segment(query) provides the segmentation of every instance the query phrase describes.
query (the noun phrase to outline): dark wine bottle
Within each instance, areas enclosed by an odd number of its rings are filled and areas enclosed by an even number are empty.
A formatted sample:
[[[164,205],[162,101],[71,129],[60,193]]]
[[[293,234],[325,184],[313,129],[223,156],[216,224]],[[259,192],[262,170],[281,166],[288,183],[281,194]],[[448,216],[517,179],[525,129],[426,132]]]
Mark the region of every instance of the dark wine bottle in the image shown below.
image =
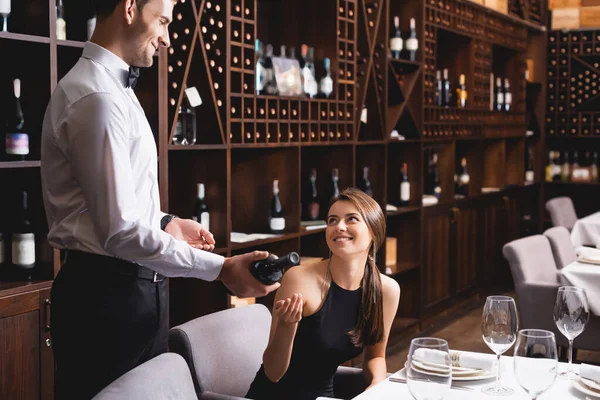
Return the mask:
[[[363,107],[361,111],[360,118],[359,138],[365,139],[367,134],[368,113],[367,108]]]
[[[418,41],[416,33],[415,19],[411,17],[410,22],[410,35],[406,42],[406,49],[409,53],[410,61],[416,61],[416,54],[418,47]]]
[[[437,69],[436,73],[435,90],[435,104],[438,106],[443,106],[443,88],[441,76],[441,71]]]
[[[278,180],[273,180],[273,196],[270,209],[269,216],[269,224],[271,232],[276,233],[282,233],[285,229],[285,220],[283,212],[283,208],[279,196],[279,191]]]
[[[446,107],[450,106],[451,102],[451,92],[450,83],[448,77],[448,69],[444,68],[446,69],[443,69],[442,92],[442,105]]]
[[[394,24],[395,30],[394,34],[390,39],[390,49],[392,53],[392,57],[395,59],[400,59],[400,54],[403,48],[403,40],[401,34],[399,23],[399,17],[395,15],[394,20]]]
[[[338,198],[340,194],[339,185],[338,187],[339,177],[339,170],[335,167],[332,171],[332,189],[331,200],[334,200]]]
[[[309,180],[310,186],[310,191],[306,198],[306,210],[305,215],[307,220],[316,220],[319,218],[320,210],[320,205],[318,197],[317,185],[316,184],[317,174],[316,169],[312,168],[310,172]]]
[[[509,78],[505,78],[504,81],[504,97],[504,111],[509,111],[511,110],[512,102],[512,94],[510,86]]]
[[[531,147],[528,147],[527,158],[525,174],[525,182],[526,184],[530,184],[534,183],[535,175],[533,163],[533,156]]]
[[[23,160],[28,153],[29,155],[29,135],[23,132],[25,121],[20,99],[21,95],[21,83],[20,79],[15,79],[13,82],[13,86],[15,99],[14,104],[13,116],[7,120],[7,128],[5,140],[5,150],[9,159],[16,160]]]
[[[369,179],[369,167],[364,167],[363,170],[363,176],[361,184],[361,190],[365,193],[371,197],[373,197],[373,192],[370,180]]]
[[[464,156],[461,160],[459,171],[456,178],[456,184],[455,193],[460,196],[464,196],[464,197],[468,196],[468,188],[470,181],[470,177],[467,171],[467,160]]]
[[[29,217],[28,196],[28,192],[24,191],[21,194],[21,206],[19,220],[14,229],[12,235],[12,264],[19,268],[27,271],[28,278],[31,279],[31,270],[35,265],[35,238]]]
[[[256,262],[252,264],[250,270],[252,274],[257,280],[266,285],[270,285],[280,281],[282,279],[285,269],[300,264],[300,256],[295,251],[279,258],[271,254],[265,259]]]
[[[410,201],[410,183],[407,172],[407,163],[403,163],[402,166],[401,172],[400,195],[400,206],[408,206]]]
[[[205,201],[205,187],[203,183],[198,183],[197,186],[198,192],[198,196],[194,208],[194,212],[193,219],[198,222],[204,227],[208,230],[210,230],[210,215],[208,206]]]
[[[495,93],[494,100],[495,98],[494,110],[499,111],[503,111],[504,107],[504,94],[500,77],[497,77],[496,80]]]

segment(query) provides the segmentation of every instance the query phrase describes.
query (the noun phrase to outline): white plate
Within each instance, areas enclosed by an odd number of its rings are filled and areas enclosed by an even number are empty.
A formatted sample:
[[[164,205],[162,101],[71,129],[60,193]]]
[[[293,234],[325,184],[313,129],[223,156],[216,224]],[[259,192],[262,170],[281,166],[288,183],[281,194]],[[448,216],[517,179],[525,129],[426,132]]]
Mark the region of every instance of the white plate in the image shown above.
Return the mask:
[[[583,384],[587,386],[593,390],[598,391],[600,392],[600,384],[590,379],[579,377],[579,378]]]
[[[452,381],[473,381],[490,379],[496,377],[495,371],[487,371],[487,370],[480,374],[476,375],[468,375],[460,376],[465,373],[460,371],[460,375],[455,374],[453,369]],[[408,362],[405,362],[404,366],[405,368],[399,372],[403,372],[404,374],[403,378],[406,378],[406,371]],[[433,372],[432,375],[436,375]]]
[[[577,390],[589,396],[596,398],[600,398],[600,392],[595,391],[591,390],[582,383],[581,383],[579,379],[573,379],[572,382],[572,386]]]

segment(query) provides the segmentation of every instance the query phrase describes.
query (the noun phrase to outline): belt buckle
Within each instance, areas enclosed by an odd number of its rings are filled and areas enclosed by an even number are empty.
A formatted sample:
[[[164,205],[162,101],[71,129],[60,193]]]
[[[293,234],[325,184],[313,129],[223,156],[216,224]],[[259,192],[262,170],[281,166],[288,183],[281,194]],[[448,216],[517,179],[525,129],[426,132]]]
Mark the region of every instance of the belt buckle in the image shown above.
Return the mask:
[[[158,279],[158,274],[159,273],[155,272],[154,271],[153,276],[152,282],[154,283],[161,282]]]

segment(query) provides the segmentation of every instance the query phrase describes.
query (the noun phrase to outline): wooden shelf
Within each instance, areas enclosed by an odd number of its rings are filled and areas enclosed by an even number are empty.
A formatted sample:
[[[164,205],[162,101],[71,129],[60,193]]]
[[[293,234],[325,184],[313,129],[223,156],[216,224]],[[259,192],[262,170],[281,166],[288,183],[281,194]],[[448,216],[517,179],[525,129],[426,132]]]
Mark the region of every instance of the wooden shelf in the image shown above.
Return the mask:
[[[30,281],[0,281],[0,297],[5,297],[37,290],[46,289],[51,287],[53,282],[52,280],[32,280]]]
[[[291,239],[297,238],[300,235],[297,233],[290,233],[286,234],[271,238],[252,241],[251,242],[239,243],[231,242],[231,247],[230,245],[231,250],[237,250],[250,248],[264,245],[274,243],[285,241]]]
[[[0,32],[0,39],[6,39],[27,42],[38,43],[42,43],[49,44],[51,40],[47,37],[38,36],[23,34],[7,32]]]
[[[57,45],[59,46],[77,48],[83,48],[85,44],[85,42],[76,41],[68,40],[57,40]]]
[[[422,206],[409,206],[405,207],[399,207],[397,211],[386,211],[386,216],[388,217],[392,217],[405,214],[421,211]]]
[[[36,160],[29,161],[25,160],[27,161],[8,161],[0,162],[0,169],[6,168],[7,169],[30,168],[35,168],[40,167],[42,161]]]
[[[395,270],[396,271],[389,275],[389,276],[393,278],[397,278],[406,273],[416,270],[420,268],[420,263],[418,262],[400,262],[395,265],[395,268],[391,268]]]
[[[299,234],[300,237],[308,236],[313,235],[319,234],[326,231],[326,228],[318,228],[320,229],[306,230],[302,230]]]

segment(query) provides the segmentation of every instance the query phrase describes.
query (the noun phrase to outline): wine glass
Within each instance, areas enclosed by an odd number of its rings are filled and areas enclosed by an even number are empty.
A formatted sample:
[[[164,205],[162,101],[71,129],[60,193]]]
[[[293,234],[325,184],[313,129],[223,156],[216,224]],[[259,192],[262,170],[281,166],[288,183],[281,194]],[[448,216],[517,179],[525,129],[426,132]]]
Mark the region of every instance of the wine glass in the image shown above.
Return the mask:
[[[568,364],[567,371],[558,375],[571,379],[575,376],[572,369],[572,351],[574,339],[583,332],[590,317],[590,313],[587,295],[585,289],[571,286],[563,286],[558,289],[557,296],[554,308],[554,320],[559,330],[569,341],[568,358]]]
[[[513,389],[507,387],[503,387],[500,382],[500,356],[510,348],[515,342],[518,329],[518,317],[515,303],[513,298],[505,296],[488,296],[483,310],[482,323],[482,336],[484,341],[488,346],[497,356],[497,373],[495,385],[490,386],[482,389],[483,392],[490,395],[510,395],[514,393]]]
[[[519,331],[514,352],[514,370],[516,378],[519,384],[529,395],[534,400],[541,394],[551,387],[556,379],[558,362],[555,336],[553,332],[535,329],[526,329]]]
[[[0,0],[0,15],[2,15],[3,19],[3,27],[2,31],[7,33],[7,21],[9,16],[11,12],[11,0]]]
[[[447,341],[442,339],[432,338],[416,338],[411,341],[406,368],[407,384],[410,392],[416,400],[442,400],[450,388],[452,376],[452,364]]]

